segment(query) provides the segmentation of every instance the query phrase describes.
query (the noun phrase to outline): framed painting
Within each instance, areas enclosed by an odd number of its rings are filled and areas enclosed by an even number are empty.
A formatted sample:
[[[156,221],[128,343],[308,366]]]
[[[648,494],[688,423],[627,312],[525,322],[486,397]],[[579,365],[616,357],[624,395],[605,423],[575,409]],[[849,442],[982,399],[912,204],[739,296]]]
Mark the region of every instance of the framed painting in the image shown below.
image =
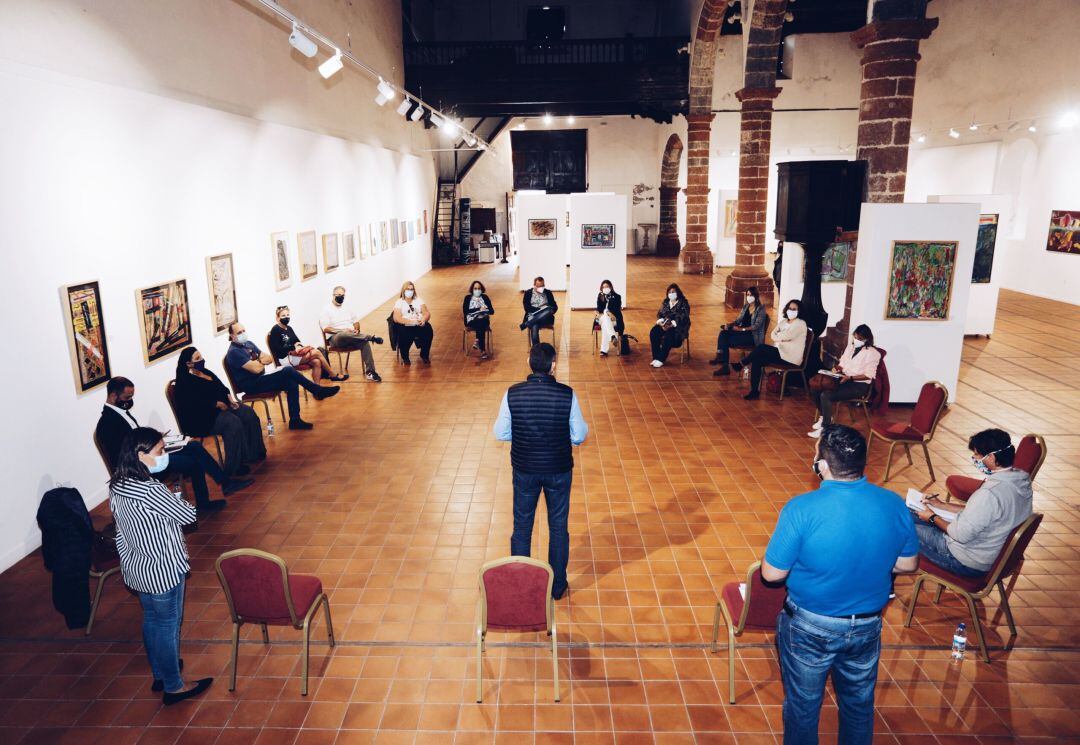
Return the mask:
[[[894,241],[889,262],[889,288],[886,300],[885,320],[946,320],[949,315],[952,285],[958,244],[954,241]]]
[[[848,264],[853,243],[846,241],[839,241],[831,244],[827,247],[822,257],[821,276],[821,282],[845,282],[848,274]]]
[[[343,263],[346,265],[353,263],[357,257],[356,233],[351,230],[342,233],[342,251]]]
[[[362,224],[357,226],[357,235],[358,239],[357,246],[357,258],[362,259],[366,258],[370,249],[370,229]]]
[[[399,220],[398,224],[399,236],[399,245],[403,245],[407,242],[409,238],[407,228],[407,220]]]
[[[336,270],[340,265],[339,238],[337,233],[332,233],[322,235],[322,246],[323,254],[324,272],[330,272]]]
[[[615,224],[582,224],[581,248],[614,248],[615,244]]]
[[[410,242],[415,239],[415,225],[414,221],[409,221],[407,224],[408,239]]]
[[[424,208],[423,213],[423,232],[425,235],[428,231],[428,210]]]
[[[557,236],[557,219],[546,219],[532,219],[528,220],[528,240],[556,240]]]
[[[390,230],[387,221],[381,221],[380,223],[378,252],[385,252],[390,246],[389,240]]]
[[[990,283],[999,218],[999,214],[980,214],[971,283],[976,284]]]
[[[99,285],[97,280],[59,288],[61,296],[76,387],[79,393],[84,393],[108,381],[111,375]]]
[[[724,201],[723,226],[722,237],[734,237],[737,232],[738,202],[737,198]]]
[[[286,232],[271,233],[271,248],[276,290],[280,291],[291,286],[292,278],[288,255],[289,251],[288,242],[290,235]]]
[[[1046,250],[1054,252],[1080,254],[1080,211],[1062,211],[1052,210]]]
[[[318,264],[316,235],[316,231],[307,231],[298,234],[297,239],[298,247],[299,263],[301,274],[301,280],[305,281],[317,275],[318,271]]]
[[[232,253],[207,257],[206,262],[207,278],[211,304],[211,312],[215,336],[227,331],[230,324],[234,323],[238,318],[235,282]]]
[[[176,352],[192,343],[189,303],[186,280],[179,279],[154,286],[136,290],[136,297],[144,362],[148,364]]]

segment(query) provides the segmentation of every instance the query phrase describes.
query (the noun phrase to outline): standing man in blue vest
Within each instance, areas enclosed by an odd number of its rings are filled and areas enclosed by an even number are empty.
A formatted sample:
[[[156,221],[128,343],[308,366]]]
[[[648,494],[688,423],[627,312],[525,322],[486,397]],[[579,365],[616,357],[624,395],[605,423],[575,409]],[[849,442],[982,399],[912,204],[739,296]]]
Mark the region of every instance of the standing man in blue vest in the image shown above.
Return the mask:
[[[511,540],[511,554],[517,556],[529,556],[535,515],[540,493],[544,491],[550,532],[548,560],[554,571],[552,598],[561,599],[568,589],[567,570],[569,547],[568,518],[573,464],[572,447],[584,442],[588,432],[576,395],[569,386],[556,382],[554,375],[556,351],[551,344],[539,343],[532,347],[528,358],[532,373],[524,382],[510,386],[502,401],[494,432],[498,440],[511,442],[514,498],[514,528]]]

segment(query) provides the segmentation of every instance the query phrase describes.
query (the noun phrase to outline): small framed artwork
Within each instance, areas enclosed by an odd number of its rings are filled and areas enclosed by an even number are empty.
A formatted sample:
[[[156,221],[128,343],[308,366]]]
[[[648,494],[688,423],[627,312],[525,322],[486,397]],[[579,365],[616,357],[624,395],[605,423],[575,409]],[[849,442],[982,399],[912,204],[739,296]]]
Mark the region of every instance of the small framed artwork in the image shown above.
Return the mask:
[[[582,248],[614,248],[615,244],[615,224],[582,224],[581,245]]]
[[[414,221],[409,221],[407,224],[407,228],[408,240],[411,242],[415,237],[415,225]]]
[[[825,283],[832,282],[845,282],[847,278],[849,259],[853,244],[849,241],[839,241],[831,244],[827,247],[822,257],[821,276],[821,282]]]
[[[423,232],[425,235],[428,231],[428,210],[424,208],[423,213]]]
[[[280,291],[291,286],[292,278],[288,255],[289,251],[288,243],[289,237],[288,232],[277,232],[271,234],[271,248],[276,290]]]
[[[370,249],[370,228],[362,224],[357,226],[358,245],[357,246],[357,257],[362,260],[367,257]]]
[[[378,251],[379,253],[387,251],[391,247],[390,243],[391,227],[388,223],[388,221],[380,221],[379,242]]]
[[[298,233],[297,238],[299,262],[301,273],[301,280],[305,281],[317,275],[318,273],[318,265],[316,231],[305,231],[307,232]]]
[[[557,236],[557,219],[548,219],[532,219],[528,220],[528,236],[529,240],[556,240]]]
[[[322,235],[322,243],[324,267],[324,272],[328,272],[336,270],[340,265],[339,241],[337,233],[331,233]]]
[[[179,279],[135,291],[144,361],[147,365],[180,350],[192,343],[190,320],[190,309],[185,279]]]
[[[111,376],[99,284],[96,280],[62,287],[60,291],[76,388],[79,393],[84,393],[108,381]]]
[[[1052,210],[1047,242],[1046,251],[1080,254],[1080,211],[1064,211]]]
[[[723,230],[722,237],[732,237],[737,234],[738,202],[737,198],[724,201]]]
[[[219,335],[227,330],[229,326],[236,321],[238,316],[232,253],[207,257],[206,262],[207,278],[210,296],[213,325],[215,335]]]
[[[990,284],[999,218],[999,214],[984,214],[980,215],[972,274],[972,284]]]
[[[894,241],[889,262],[889,291],[886,299],[885,320],[948,320],[954,271],[958,243],[954,241]]]
[[[343,263],[347,266],[356,260],[357,256],[356,233],[353,230],[342,232],[342,247]]]
[[[404,245],[409,239],[407,225],[407,220],[399,220],[398,224],[399,236],[399,244]]]

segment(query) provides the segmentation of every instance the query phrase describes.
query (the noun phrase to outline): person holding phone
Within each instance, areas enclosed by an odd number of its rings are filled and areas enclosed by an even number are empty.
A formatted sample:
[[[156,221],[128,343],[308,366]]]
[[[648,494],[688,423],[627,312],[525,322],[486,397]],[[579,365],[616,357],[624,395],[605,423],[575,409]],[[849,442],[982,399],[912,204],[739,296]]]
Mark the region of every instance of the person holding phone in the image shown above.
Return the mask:
[[[690,318],[690,305],[678,284],[672,283],[667,288],[666,295],[657,313],[657,319],[650,333],[652,359],[651,366],[655,368],[663,367],[671,350],[682,344],[688,336],[691,323]]]

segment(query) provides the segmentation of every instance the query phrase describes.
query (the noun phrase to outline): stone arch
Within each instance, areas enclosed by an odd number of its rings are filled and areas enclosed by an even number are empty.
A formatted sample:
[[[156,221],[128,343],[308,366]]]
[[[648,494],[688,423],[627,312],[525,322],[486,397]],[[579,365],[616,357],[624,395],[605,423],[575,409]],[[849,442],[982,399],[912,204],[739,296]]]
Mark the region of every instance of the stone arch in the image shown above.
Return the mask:
[[[681,139],[677,133],[672,133],[668,139],[661,159],[660,188],[660,204],[659,227],[656,248],[657,255],[672,256],[678,255],[680,248],[680,241],[677,229],[677,197],[679,190],[679,178],[680,164],[684,147]]]

